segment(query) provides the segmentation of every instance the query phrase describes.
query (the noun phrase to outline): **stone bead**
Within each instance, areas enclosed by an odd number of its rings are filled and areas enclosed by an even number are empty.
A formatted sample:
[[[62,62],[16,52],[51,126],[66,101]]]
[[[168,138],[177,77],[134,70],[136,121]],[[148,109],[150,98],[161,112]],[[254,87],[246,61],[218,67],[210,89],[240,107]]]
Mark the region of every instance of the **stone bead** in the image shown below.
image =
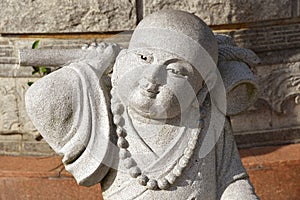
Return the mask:
[[[163,190],[168,188],[170,185],[170,184],[166,178],[161,178],[163,179],[159,179],[157,183],[158,184],[158,188]]]
[[[184,152],[184,156],[187,157],[191,157],[193,153],[193,151],[191,149],[187,148],[185,148]]]
[[[114,89],[112,89],[111,92],[111,94],[113,98],[111,100],[111,105],[115,105],[120,103],[118,98],[114,97],[115,95],[116,90]]]
[[[179,166],[183,168],[187,166],[189,159],[188,158],[183,156],[183,157],[180,158],[179,162]]]
[[[157,181],[153,179],[150,179],[147,183],[147,185],[146,185],[148,189],[154,190],[158,189]]]
[[[141,175],[137,177],[137,180],[140,185],[146,186],[148,181],[149,181],[149,179],[146,175],[142,174]]]
[[[119,115],[114,115],[113,119],[114,123],[120,126],[124,126],[125,122],[124,118]]]
[[[139,167],[135,166],[135,167],[130,168],[129,175],[130,173],[131,177],[136,178],[141,175],[141,169]]]
[[[125,131],[120,127],[118,126],[116,130],[117,135],[120,137],[126,137],[127,135],[126,131]]]
[[[117,143],[118,147],[122,148],[126,148],[125,149],[129,147],[129,143],[128,142],[125,138],[119,137]]]
[[[128,150],[124,149],[120,149],[119,155],[120,159],[124,160],[125,159],[131,156],[130,152]]]
[[[191,133],[194,140],[195,138],[197,140],[199,136],[200,133],[199,130],[196,130]]]
[[[191,149],[195,149],[197,142],[197,140],[192,140],[188,142],[188,147]]]
[[[134,159],[132,158],[127,158],[124,160],[124,164],[125,168],[130,169],[132,167],[136,166],[137,165]]]
[[[112,113],[117,114],[123,114],[124,112],[124,106],[122,104],[118,103],[116,104],[118,105],[112,106]]]
[[[174,184],[175,181],[177,177],[171,172],[165,177],[166,179],[170,184]]]
[[[182,172],[183,168],[182,168],[178,165],[176,165],[172,171],[173,174],[178,177],[179,176],[183,173]]]

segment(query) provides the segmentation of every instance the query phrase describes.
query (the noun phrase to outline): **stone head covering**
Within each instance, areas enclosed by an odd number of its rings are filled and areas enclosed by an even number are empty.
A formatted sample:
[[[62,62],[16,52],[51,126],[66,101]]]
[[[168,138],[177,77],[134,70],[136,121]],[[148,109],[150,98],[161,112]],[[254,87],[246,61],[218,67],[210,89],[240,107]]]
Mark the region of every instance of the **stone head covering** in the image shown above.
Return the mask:
[[[210,29],[201,19],[194,15],[186,12],[174,10],[162,10],[145,17],[139,24],[135,30],[130,41],[128,51],[146,47],[159,49],[173,53],[182,58],[190,62],[199,72],[205,80],[207,85],[213,87],[216,77],[214,76],[218,59],[218,46],[216,38]]]
[[[147,47],[161,49],[175,54],[191,63],[200,73],[204,79],[213,100],[222,112],[228,115],[235,115],[245,110],[255,102],[257,97],[257,86],[253,74],[247,65],[253,65],[259,63],[259,58],[250,50],[237,47],[228,37],[219,35],[216,37],[211,30],[201,19],[194,15],[183,11],[171,10],[162,10],[145,17],[139,24],[133,34],[129,46],[129,50]]]

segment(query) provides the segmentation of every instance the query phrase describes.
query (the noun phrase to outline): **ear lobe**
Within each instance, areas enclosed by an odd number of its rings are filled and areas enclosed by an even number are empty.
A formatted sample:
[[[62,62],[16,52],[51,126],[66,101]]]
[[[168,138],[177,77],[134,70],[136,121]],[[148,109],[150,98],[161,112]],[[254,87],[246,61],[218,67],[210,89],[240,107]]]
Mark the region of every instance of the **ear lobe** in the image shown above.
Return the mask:
[[[255,78],[252,72],[249,68],[248,65],[243,62],[235,61],[222,61],[218,63],[218,68],[222,77],[226,92],[227,108],[226,115],[230,116],[231,115],[235,115],[245,110],[255,103],[258,95],[258,86],[256,82]]]

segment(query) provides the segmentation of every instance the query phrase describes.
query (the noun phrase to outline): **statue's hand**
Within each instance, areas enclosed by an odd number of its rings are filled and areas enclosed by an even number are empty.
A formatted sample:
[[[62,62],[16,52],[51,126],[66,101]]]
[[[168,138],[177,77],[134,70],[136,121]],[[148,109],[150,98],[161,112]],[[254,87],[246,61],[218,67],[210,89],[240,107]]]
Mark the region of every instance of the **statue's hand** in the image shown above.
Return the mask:
[[[83,59],[86,62],[90,65],[99,73],[104,73],[110,70],[114,63],[117,56],[121,50],[120,46],[114,43],[110,43],[100,42],[102,43],[97,43],[87,44],[82,47],[83,50],[89,51]]]

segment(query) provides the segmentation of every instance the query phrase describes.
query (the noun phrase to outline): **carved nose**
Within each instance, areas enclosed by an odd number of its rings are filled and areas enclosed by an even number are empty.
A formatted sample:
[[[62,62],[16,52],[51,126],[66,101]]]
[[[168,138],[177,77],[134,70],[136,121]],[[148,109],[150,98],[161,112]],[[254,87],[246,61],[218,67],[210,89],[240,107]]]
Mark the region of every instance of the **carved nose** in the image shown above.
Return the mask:
[[[151,65],[147,67],[147,68],[144,72],[144,78],[149,82],[155,85],[162,85],[165,81],[165,75],[163,66],[159,65]]]
[[[140,86],[141,84],[142,88],[149,92],[153,93],[157,93],[159,88],[160,84],[159,84],[154,81],[151,82],[151,81],[148,80],[150,79],[144,78],[140,81]]]

